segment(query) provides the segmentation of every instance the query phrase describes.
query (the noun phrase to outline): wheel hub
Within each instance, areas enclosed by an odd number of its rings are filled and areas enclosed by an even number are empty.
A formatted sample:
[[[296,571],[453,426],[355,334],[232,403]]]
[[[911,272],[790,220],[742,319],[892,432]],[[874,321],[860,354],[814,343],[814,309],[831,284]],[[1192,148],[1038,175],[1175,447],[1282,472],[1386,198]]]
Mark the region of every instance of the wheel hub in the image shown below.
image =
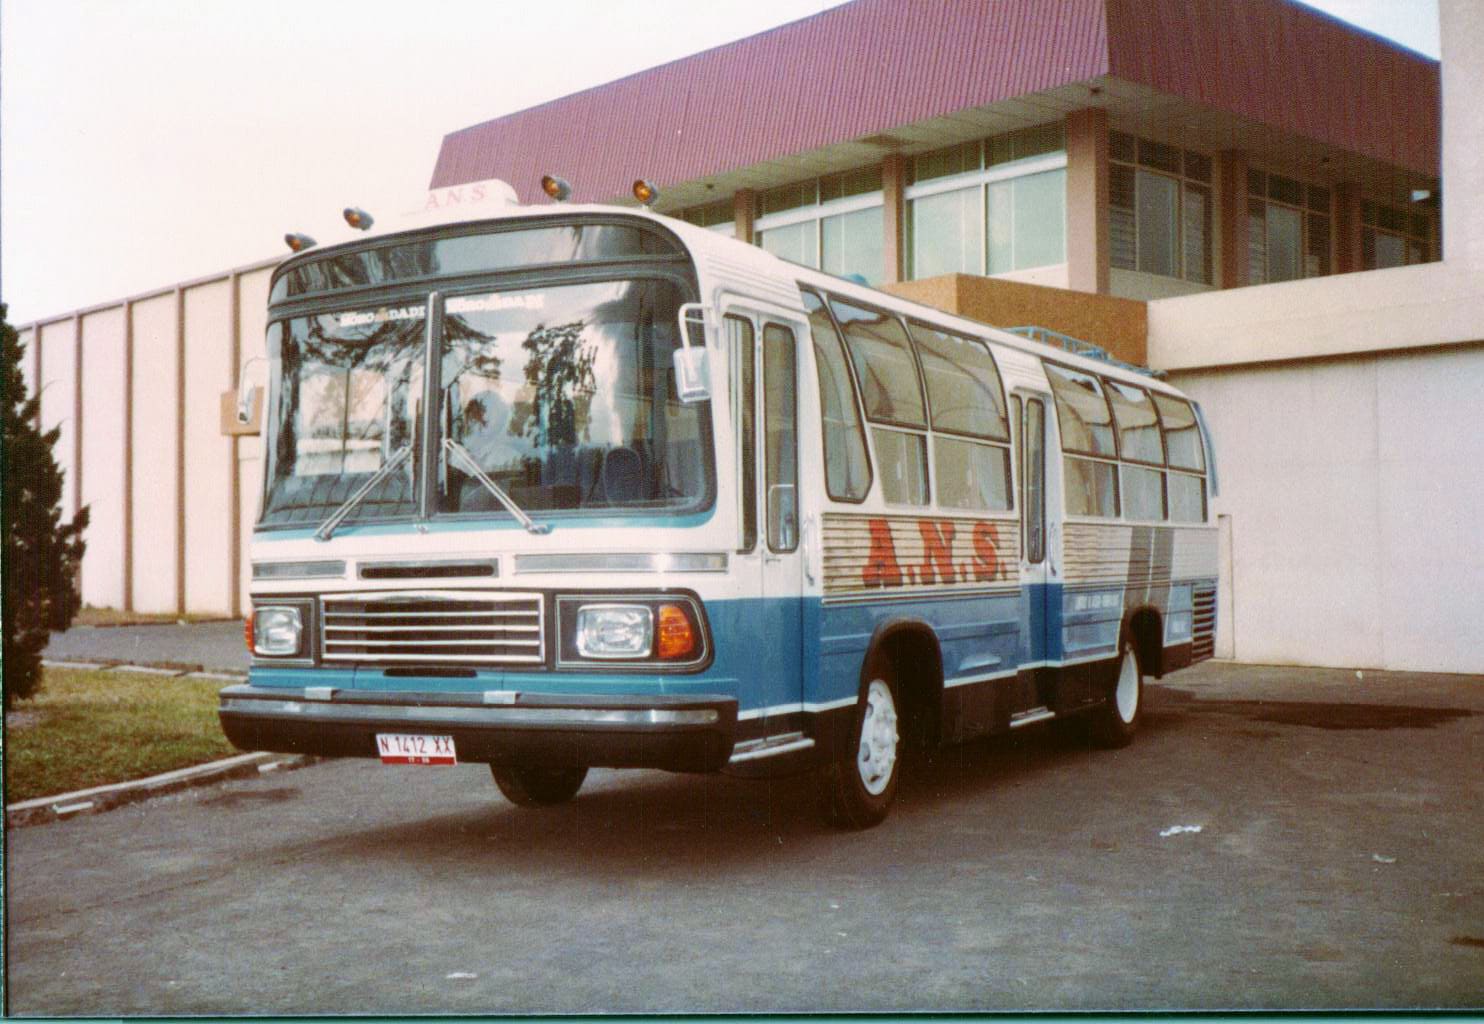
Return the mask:
[[[868,687],[862,722],[857,765],[862,784],[871,795],[880,795],[890,783],[896,762],[899,737],[897,730],[897,714],[890,689],[882,680],[875,680]]]

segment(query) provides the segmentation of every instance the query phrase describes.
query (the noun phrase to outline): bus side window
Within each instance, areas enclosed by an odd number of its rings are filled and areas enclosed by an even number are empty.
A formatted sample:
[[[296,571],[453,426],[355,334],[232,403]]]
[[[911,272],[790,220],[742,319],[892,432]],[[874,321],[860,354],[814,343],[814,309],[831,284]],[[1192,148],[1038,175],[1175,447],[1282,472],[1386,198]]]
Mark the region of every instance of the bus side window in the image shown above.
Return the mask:
[[[764,327],[763,342],[765,469],[767,504],[767,539],[769,551],[792,552],[799,543],[798,514],[796,350],[793,332],[784,326],[770,323]]]
[[[1041,399],[1028,399],[1025,404],[1025,415],[1022,428],[1022,505],[1025,561],[1033,565],[1045,559],[1045,406]]]
[[[813,293],[804,290],[802,298],[809,317],[818,379],[823,438],[826,490],[831,499],[858,503],[864,500],[871,487],[872,475],[864,438],[864,431],[841,341],[823,301]]]
[[[756,457],[756,378],[754,332],[752,322],[742,317],[727,314],[725,321],[733,366],[733,426],[738,444],[742,535],[739,551],[744,553],[753,551],[757,540]]]
[[[1206,499],[1205,460],[1200,434],[1193,410],[1185,400],[1154,392],[1152,396],[1158,411],[1168,460],[1167,483],[1170,520],[1180,522],[1204,522],[1207,517]]]

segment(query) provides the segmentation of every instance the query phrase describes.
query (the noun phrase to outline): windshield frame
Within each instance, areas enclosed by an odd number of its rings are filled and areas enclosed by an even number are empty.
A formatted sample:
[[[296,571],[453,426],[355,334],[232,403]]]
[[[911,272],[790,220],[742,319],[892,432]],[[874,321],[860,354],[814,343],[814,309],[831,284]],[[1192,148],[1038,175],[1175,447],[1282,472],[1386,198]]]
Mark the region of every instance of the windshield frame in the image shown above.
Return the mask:
[[[646,279],[668,281],[676,287],[680,303],[697,301],[698,289],[694,266],[688,256],[660,256],[591,262],[529,265],[495,273],[485,272],[323,292],[307,299],[299,297],[270,305],[267,331],[288,334],[287,321],[301,317],[340,313],[370,307],[428,304],[434,292],[444,301],[464,295]],[[694,503],[677,507],[542,509],[534,513],[538,522],[579,525],[622,525],[627,521],[708,516],[716,509],[718,473],[713,401],[697,403],[704,489]],[[424,512],[370,517],[352,516],[337,526],[337,535],[371,527],[401,527],[413,524],[489,524],[492,528],[521,530],[519,521],[507,511],[450,512],[443,509],[431,492]],[[269,406],[265,413],[264,458],[255,531],[312,534],[319,523],[264,521],[273,467],[272,450],[284,395],[280,360],[269,351],[272,383]],[[436,472],[427,472],[426,463],[418,466],[415,491],[436,491]],[[429,404],[433,384],[424,376],[422,401]],[[630,218],[606,217],[591,220],[634,222]],[[584,225],[591,219],[559,218]],[[437,342],[440,353],[443,340],[441,326]],[[439,416],[439,442],[444,435]],[[522,225],[547,219],[518,221]]]

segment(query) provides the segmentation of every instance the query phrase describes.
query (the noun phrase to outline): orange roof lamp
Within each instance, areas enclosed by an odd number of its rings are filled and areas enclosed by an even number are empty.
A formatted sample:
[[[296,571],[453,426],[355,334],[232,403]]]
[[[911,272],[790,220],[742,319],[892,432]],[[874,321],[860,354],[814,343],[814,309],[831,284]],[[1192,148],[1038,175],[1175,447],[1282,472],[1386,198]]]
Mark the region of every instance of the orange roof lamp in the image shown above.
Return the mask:
[[[374,225],[374,219],[369,213],[362,209],[353,207],[343,209],[343,216],[347,224],[353,228],[363,231],[369,230]]]
[[[633,184],[632,191],[635,198],[646,207],[652,207],[659,197],[659,189],[645,179],[638,179]]]
[[[285,242],[290,249],[296,253],[301,252],[316,245],[316,240],[306,234],[298,233],[289,233],[284,236]]]
[[[541,187],[543,192],[556,202],[564,202],[571,196],[571,185],[566,179],[552,175],[543,175],[541,179]]]

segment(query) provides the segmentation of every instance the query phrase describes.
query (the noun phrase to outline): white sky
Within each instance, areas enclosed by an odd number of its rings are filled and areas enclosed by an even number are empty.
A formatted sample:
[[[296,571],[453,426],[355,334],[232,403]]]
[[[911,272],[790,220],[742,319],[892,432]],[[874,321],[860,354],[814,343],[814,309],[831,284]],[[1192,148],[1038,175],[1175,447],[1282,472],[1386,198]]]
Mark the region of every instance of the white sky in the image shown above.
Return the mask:
[[[129,0],[0,0],[0,297],[14,326],[281,254],[285,230],[310,229],[349,204],[377,210],[405,209],[426,187],[444,134],[821,11],[839,0],[559,0],[555,3],[503,0]],[[1311,0],[1318,7],[1435,58],[1438,54],[1437,0]]]

